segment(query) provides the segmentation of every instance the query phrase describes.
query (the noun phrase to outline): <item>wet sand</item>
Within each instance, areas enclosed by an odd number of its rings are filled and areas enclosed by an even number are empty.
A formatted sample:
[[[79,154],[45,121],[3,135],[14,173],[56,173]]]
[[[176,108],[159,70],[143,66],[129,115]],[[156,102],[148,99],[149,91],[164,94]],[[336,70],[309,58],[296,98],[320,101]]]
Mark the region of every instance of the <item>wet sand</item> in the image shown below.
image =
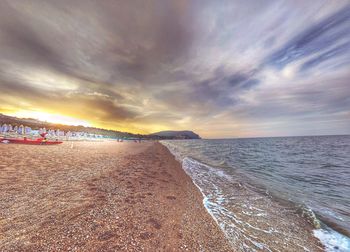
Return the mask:
[[[0,251],[233,251],[215,222],[208,213],[202,203],[202,195],[177,162],[164,146],[156,143],[76,142],[68,143],[56,146],[33,146],[0,144],[1,161],[0,168]]]

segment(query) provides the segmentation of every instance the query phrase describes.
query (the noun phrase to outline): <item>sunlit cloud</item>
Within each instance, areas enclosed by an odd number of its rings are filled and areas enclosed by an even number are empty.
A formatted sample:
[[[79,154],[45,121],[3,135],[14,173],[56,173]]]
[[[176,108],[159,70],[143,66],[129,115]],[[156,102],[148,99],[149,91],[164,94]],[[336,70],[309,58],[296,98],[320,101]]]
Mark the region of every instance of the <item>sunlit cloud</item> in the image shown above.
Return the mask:
[[[72,123],[79,122],[98,127],[143,133],[169,129],[191,129],[206,137],[255,136],[321,134],[340,134],[349,133],[350,89],[350,34],[349,30],[350,6],[348,1],[227,1],[144,1],[140,2],[90,1],[19,1],[14,0],[0,2],[0,112],[16,115],[21,111],[29,117],[30,111],[55,115],[50,120],[58,117]]]
[[[39,111],[27,111],[23,110],[25,111],[17,111],[13,113],[10,115],[15,116],[21,118],[30,118],[52,123],[68,125],[80,126],[79,125],[87,127],[92,126],[89,122],[75,118],[66,116]]]

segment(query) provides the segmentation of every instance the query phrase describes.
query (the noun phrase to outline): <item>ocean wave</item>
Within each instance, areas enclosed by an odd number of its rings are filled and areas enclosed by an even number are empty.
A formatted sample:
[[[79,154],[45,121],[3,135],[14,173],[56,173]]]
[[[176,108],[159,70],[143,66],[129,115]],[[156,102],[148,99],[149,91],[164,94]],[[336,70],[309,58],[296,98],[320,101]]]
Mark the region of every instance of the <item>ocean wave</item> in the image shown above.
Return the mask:
[[[203,196],[203,203],[206,209],[217,223],[234,248],[238,244],[238,240],[251,242],[249,246],[244,242],[238,245],[243,249],[249,247],[250,251],[257,251],[263,249],[271,251],[267,245],[256,240],[248,234],[245,234],[240,227],[246,225],[260,231],[269,233],[270,231],[257,228],[241,220],[232,212],[224,206],[229,203],[230,199],[223,191],[213,180],[223,180],[227,182],[232,182],[231,178],[225,172],[216,169],[191,158],[185,157],[182,162],[182,165],[187,174],[192,178],[194,183],[200,190]],[[240,183],[235,185],[239,187],[243,187]]]
[[[324,245],[327,252],[349,252],[350,250],[350,243],[349,238],[333,230],[328,228],[323,228],[325,229],[318,229],[314,230],[314,234]]]
[[[293,233],[287,233],[294,229],[287,226],[294,225],[299,222],[292,216],[296,215],[305,219],[314,229],[313,235],[317,237],[324,245],[327,251],[350,251],[349,238],[333,230],[318,218],[318,214],[322,215],[325,209],[315,208],[311,207],[306,204],[302,204],[295,202],[284,194],[279,194],[278,191],[270,191],[260,183],[257,183],[245,174],[242,169],[231,168],[233,164],[231,160],[228,164],[225,155],[212,149],[212,144],[209,146],[201,146],[207,148],[204,152],[200,147],[193,148],[193,143],[189,146],[169,141],[162,142],[182,165],[187,174],[191,177],[194,183],[199,189],[203,195],[203,203],[208,212],[218,224],[230,242],[237,248],[250,251],[263,250],[267,251],[272,248],[269,239],[273,240],[277,237],[283,236],[290,238],[286,243],[294,243],[300,249],[313,251],[309,247],[307,242],[303,244],[298,244],[300,237],[295,237]],[[268,175],[275,175],[269,169],[265,170],[260,170],[254,169],[255,175],[262,171],[264,179]],[[197,158],[201,157],[208,162],[205,162]],[[244,156],[250,153],[243,152]],[[278,218],[283,221],[279,224]],[[275,176],[268,179],[276,179]]]
[[[210,214],[217,223],[234,248],[238,248],[243,251],[271,251],[275,250],[273,243],[276,237],[292,237],[288,232],[289,223],[285,223],[284,227],[275,227],[276,220],[268,222],[277,215],[273,212],[280,209],[270,209],[266,208],[270,201],[269,197],[257,193],[249,190],[244,183],[239,182],[231,176],[223,171],[207,165],[191,158],[185,157],[182,161],[183,168],[192,179],[203,195],[203,203]]]
[[[345,252],[350,251],[350,243],[347,237],[327,227],[317,216],[311,208],[305,205],[296,205],[297,213],[314,227],[314,234],[322,243],[325,247],[327,252]],[[207,198],[201,189],[201,191],[204,197],[203,201],[206,208],[222,229],[228,238],[230,238],[230,230],[227,230],[227,223],[225,223],[221,215],[223,215],[237,223],[242,223],[234,214],[220,204],[225,201],[223,193],[219,193],[217,187],[214,193],[218,196],[214,202],[209,201],[212,197]],[[201,163],[199,161],[188,158],[183,159],[183,166],[187,171],[191,168],[191,164],[196,163],[196,165],[204,166],[217,176],[227,178],[225,179],[230,180],[230,176],[219,170]],[[252,226],[248,223],[244,223],[244,225],[249,226],[251,228],[267,234],[273,234],[273,229],[266,230]],[[250,240],[257,248],[262,249],[270,250],[267,245],[255,242],[247,236],[246,239]],[[256,208],[255,209],[261,212],[254,215],[256,216],[267,216],[263,209]],[[243,214],[248,215],[253,215],[248,211],[242,211]],[[239,187],[243,187],[243,184],[238,183]],[[253,209],[253,205],[247,208],[249,209]],[[279,203],[282,199],[278,199]]]
[[[242,179],[241,174],[234,174],[225,172],[225,167],[229,165],[223,160],[219,161],[217,167],[209,165],[189,155],[190,151],[171,142],[162,142],[182,165],[183,168],[203,195],[203,203],[205,207],[221,229],[234,248],[238,248],[243,251],[263,251],[280,250],[284,245],[276,246],[275,242],[283,237],[282,241],[287,244],[294,244],[297,250],[312,251],[306,237],[300,237],[296,234],[290,231],[301,225],[302,221],[298,222],[297,218],[303,217],[315,230],[312,235],[316,236],[324,245],[328,251],[350,251],[348,242],[348,238],[330,229],[321,222],[311,207],[301,204],[297,204],[290,202],[278,197],[275,192],[272,196],[268,190],[262,190],[261,185],[255,186],[251,183],[247,183],[247,179]]]

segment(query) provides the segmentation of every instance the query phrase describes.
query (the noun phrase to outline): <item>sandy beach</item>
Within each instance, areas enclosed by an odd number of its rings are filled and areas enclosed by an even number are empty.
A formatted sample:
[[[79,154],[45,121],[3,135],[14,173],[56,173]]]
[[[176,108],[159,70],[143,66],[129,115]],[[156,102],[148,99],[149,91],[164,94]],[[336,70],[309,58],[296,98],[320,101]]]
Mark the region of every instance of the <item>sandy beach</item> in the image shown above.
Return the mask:
[[[0,251],[232,251],[222,232],[203,206],[201,194],[179,164],[163,145],[156,143],[76,142],[66,143],[56,146],[0,145],[1,160],[0,167]]]

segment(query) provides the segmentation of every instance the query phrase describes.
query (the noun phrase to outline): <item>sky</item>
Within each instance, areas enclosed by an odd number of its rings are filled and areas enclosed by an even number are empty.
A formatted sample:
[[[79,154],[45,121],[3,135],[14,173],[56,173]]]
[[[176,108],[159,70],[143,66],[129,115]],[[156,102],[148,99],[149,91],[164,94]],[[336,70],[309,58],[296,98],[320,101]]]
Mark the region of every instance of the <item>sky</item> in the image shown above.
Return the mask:
[[[342,134],[350,134],[350,1],[335,0],[245,1],[201,1],[163,0],[158,1],[78,0],[42,0],[0,0],[0,113],[22,117],[30,117],[55,122],[100,127],[137,133],[150,133],[162,130],[192,130],[206,138]]]

